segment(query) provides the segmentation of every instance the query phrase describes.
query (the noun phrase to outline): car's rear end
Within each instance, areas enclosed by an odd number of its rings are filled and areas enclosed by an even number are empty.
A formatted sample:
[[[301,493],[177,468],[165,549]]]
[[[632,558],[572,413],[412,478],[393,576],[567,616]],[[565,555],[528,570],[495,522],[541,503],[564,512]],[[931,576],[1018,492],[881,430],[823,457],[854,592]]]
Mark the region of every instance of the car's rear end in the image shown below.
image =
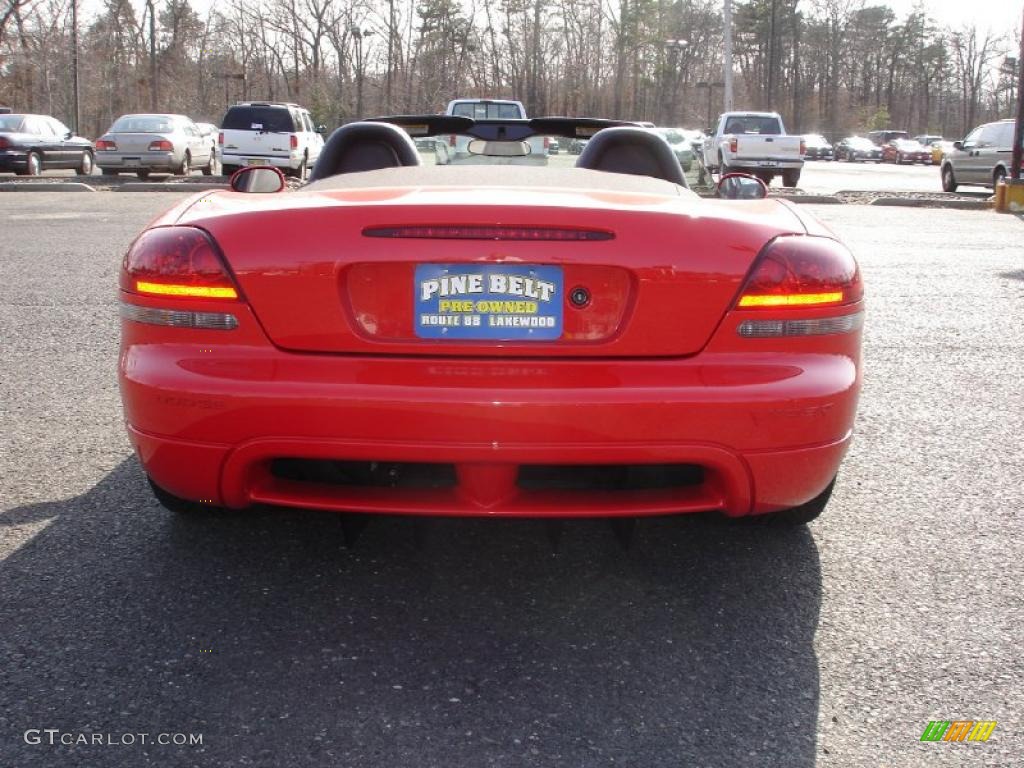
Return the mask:
[[[376,175],[367,187],[319,182],[283,201],[222,192],[170,215],[133,244],[122,275],[121,383],[129,431],[145,469],[157,485],[180,498],[238,508],[258,502],[332,510],[492,516],[646,515],[715,510],[738,516],[799,506],[827,490],[848,444],[858,392],[862,303],[859,273],[848,251],[790,207],[775,201],[734,202],[607,190],[603,173],[578,171],[583,190],[500,188],[503,169],[487,169],[474,185],[403,186],[398,168],[391,186]]]
[[[0,172],[7,172],[24,173],[27,167],[28,151],[38,139],[27,132],[24,114],[0,114]]]
[[[234,169],[249,165],[264,165],[277,167],[288,172],[302,171],[304,161],[303,156],[304,148],[300,146],[299,135],[301,129],[291,109],[286,105],[266,103],[237,104],[230,107],[223,118],[218,138],[221,164],[226,168]]]
[[[118,119],[105,134],[96,140],[96,164],[107,173],[129,172],[174,172],[180,168],[188,147],[185,135],[173,115],[125,115]]]

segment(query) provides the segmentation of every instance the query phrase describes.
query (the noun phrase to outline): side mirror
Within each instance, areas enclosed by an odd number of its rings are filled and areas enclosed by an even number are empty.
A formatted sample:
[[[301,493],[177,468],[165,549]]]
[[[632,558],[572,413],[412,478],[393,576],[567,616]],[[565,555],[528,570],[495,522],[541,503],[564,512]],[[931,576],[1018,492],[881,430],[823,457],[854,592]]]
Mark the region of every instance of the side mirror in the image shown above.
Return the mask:
[[[67,131],[64,136],[64,140],[69,140],[73,138],[74,134],[72,131]]]
[[[751,175],[739,173],[730,173],[724,175],[719,181],[716,189],[718,198],[729,199],[763,199],[767,197],[768,191],[767,186],[759,179]]]
[[[963,142],[961,141],[955,141],[953,144],[954,149],[961,151],[963,150],[964,146]]]
[[[326,131],[326,125],[322,124],[321,124],[317,126],[317,133],[324,134]]]
[[[230,187],[234,192],[255,193],[277,193],[284,189],[286,185],[284,174],[278,169],[270,166],[253,166],[241,168],[231,175],[229,182]]]

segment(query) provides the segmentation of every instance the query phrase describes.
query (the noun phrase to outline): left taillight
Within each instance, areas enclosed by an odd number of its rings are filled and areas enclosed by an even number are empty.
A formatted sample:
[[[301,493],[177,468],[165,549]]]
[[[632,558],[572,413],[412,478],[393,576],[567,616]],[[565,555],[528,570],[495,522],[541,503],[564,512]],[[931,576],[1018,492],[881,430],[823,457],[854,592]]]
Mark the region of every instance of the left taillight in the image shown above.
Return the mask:
[[[96,150],[101,151],[116,151],[117,147],[115,142],[110,140],[100,139],[95,142],[95,146]]]
[[[839,242],[824,237],[806,236],[781,236],[767,246],[755,263],[736,303],[737,308],[744,309],[840,306],[855,303],[863,297],[863,286],[858,266],[851,252]]]
[[[121,288],[128,292],[142,295],[194,299],[238,300],[239,292],[215,243],[204,231],[195,228],[174,226],[149,229],[135,241],[124,258],[120,279]]]
[[[799,154],[802,156],[806,154],[807,149],[806,140],[801,139],[799,147]]]

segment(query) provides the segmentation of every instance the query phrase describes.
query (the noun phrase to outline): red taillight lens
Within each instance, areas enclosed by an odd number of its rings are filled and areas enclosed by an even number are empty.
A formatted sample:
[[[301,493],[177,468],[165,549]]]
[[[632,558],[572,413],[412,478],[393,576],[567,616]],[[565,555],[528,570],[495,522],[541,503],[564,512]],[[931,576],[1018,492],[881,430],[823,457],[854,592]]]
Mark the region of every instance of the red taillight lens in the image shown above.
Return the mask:
[[[11,145],[8,139],[4,138],[5,137],[0,137],[0,149],[8,149]]]
[[[298,141],[297,136],[291,134],[290,139],[290,148],[294,150],[298,148]]]
[[[455,147],[456,145],[456,135],[450,135],[449,138],[449,146],[451,147]]]
[[[733,137],[730,141],[730,152],[735,153],[738,151],[738,138]]]
[[[543,138],[543,149],[548,150],[550,146],[550,138],[546,136],[544,137]]]
[[[224,142],[224,134],[222,131],[218,133],[218,144],[223,146]]]
[[[845,246],[829,238],[806,236],[782,236],[771,243],[756,261],[736,303],[737,307],[746,309],[769,308],[832,306],[854,303],[863,297],[863,287],[858,267],[853,256]]]
[[[799,151],[801,156],[806,154],[806,143],[803,139],[802,141],[801,139],[799,147]]]
[[[144,295],[217,299],[238,299],[238,292],[214,242],[201,230],[189,227],[165,227],[147,230],[132,245],[125,257],[120,282],[122,290]]]
[[[151,142],[148,148],[148,151],[173,151],[173,144],[167,140],[156,140]]]
[[[108,140],[100,139],[95,142],[95,146],[96,150],[101,151],[116,151],[117,147],[115,142]]]

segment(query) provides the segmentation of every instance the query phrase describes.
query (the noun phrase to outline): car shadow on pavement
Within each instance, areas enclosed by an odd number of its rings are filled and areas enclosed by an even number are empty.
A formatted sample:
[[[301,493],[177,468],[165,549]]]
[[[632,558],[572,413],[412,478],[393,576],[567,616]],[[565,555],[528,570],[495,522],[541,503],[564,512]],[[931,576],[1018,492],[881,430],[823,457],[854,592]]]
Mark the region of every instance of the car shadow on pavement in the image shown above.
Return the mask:
[[[346,549],[338,515],[267,509],[177,519],[154,504],[135,459],[127,459],[88,492],[76,498],[13,509],[0,517],[0,535],[40,529],[0,564],[0,716],[2,765],[205,766],[644,766],[812,766],[815,762],[820,677],[813,642],[819,615],[821,584],[817,547],[808,530],[750,529],[687,516],[640,521],[632,548],[623,552],[605,521],[568,522],[556,556],[539,521],[373,519],[351,551]],[[124,740],[123,734],[202,733],[203,746],[73,745],[26,744],[24,731],[48,728]]]

